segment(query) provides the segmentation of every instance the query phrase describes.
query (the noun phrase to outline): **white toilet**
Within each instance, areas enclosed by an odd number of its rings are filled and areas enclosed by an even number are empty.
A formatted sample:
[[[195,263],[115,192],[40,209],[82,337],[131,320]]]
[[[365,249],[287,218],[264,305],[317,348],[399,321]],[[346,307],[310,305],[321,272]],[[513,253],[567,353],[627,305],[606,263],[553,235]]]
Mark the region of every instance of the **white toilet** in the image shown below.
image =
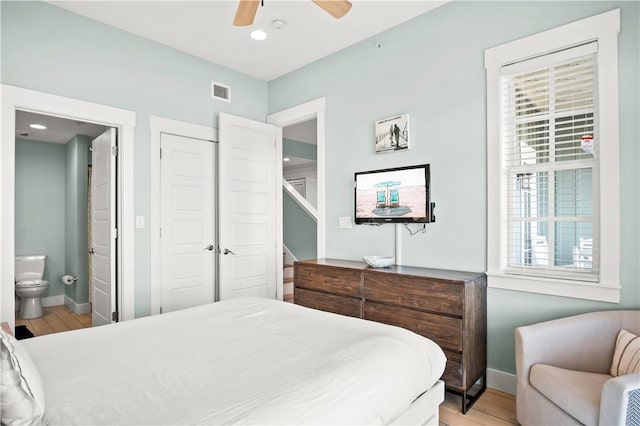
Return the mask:
[[[32,255],[28,256],[15,256],[15,285],[16,293],[21,300],[20,318],[25,319],[37,318],[43,316],[41,296],[47,291],[49,285],[48,281],[42,279],[46,260],[46,255]]]

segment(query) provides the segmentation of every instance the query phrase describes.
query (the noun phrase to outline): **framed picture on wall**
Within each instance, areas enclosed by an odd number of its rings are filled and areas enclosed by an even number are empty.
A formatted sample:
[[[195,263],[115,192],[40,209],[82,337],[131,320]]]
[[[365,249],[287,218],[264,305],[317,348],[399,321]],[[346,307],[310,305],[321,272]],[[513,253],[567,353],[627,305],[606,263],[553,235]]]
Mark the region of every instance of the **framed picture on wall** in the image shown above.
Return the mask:
[[[375,126],[375,147],[376,153],[386,153],[409,149],[409,114],[400,115],[376,121]]]

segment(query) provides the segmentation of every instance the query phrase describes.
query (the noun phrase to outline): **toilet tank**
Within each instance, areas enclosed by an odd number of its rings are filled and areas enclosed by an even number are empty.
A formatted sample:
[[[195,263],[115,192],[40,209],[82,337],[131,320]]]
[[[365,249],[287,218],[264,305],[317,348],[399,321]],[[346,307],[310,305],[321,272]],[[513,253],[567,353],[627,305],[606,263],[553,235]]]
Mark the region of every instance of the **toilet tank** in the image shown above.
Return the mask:
[[[15,256],[15,282],[31,279],[42,279],[45,266],[46,255],[28,255],[24,256]]]

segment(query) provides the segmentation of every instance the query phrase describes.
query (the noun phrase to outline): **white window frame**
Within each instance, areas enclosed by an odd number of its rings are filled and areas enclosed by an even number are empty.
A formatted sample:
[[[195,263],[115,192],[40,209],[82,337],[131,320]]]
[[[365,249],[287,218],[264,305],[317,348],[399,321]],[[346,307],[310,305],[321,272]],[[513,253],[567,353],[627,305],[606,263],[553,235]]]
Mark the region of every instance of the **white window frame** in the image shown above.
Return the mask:
[[[620,211],[618,72],[618,34],[620,30],[620,9],[610,11],[485,50],[485,64],[487,80],[487,190],[488,220],[487,250],[488,256],[487,271],[489,287],[616,303],[620,303]],[[507,262],[506,238],[503,223],[507,218],[502,208],[506,188],[502,187],[504,173],[500,135],[501,129],[500,86],[500,67],[593,40],[598,42],[597,64],[598,74],[598,112],[600,143],[600,188],[607,188],[599,192],[600,214],[600,281],[595,283],[521,275],[517,276],[505,273]]]

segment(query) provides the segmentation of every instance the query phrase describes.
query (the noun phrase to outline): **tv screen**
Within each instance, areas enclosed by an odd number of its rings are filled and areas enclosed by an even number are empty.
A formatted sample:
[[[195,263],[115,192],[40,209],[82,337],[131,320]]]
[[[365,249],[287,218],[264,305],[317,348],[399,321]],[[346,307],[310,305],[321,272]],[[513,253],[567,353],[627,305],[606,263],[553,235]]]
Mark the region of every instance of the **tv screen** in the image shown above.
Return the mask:
[[[430,169],[429,164],[360,172],[355,173],[355,211],[354,218],[356,224],[377,223],[427,223],[432,221],[430,197]]]

